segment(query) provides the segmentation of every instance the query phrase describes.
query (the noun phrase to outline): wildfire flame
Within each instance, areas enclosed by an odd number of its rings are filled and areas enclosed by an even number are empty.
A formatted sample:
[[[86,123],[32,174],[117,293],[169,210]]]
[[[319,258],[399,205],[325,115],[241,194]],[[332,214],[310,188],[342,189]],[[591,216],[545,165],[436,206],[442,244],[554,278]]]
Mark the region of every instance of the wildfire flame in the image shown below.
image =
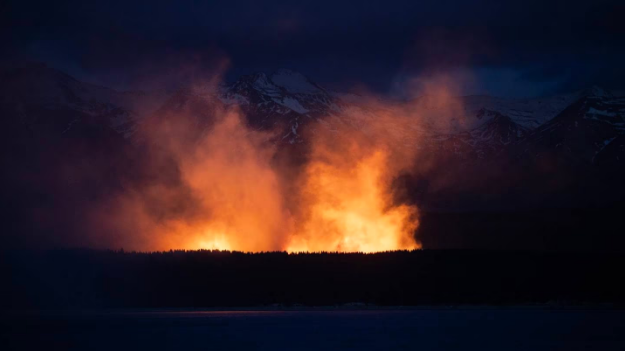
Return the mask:
[[[382,147],[362,147],[354,140],[348,138],[346,147],[329,146],[325,143],[315,143],[312,160],[307,166],[302,191],[304,202],[305,219],[303,225],[291,239],[286,251],[310,251],[371,252],[404,249],[414,249],[420,247],[413,237],[418,224],[415,207],[406,205],[394,205],[390,190],[391,173],[392,167],[389,161],[389,151]]]
[[[306,191],[311,200],[310,213],[302,232],[295,234],[286,251],[332,251],[369,252],[404,249],[413,249],[418,247],[413,237],[418,222],[413,219],[416,212],[413,207],[404,205],[389,208],[389,200],[380,183],[380,172],[385,156],[380,152],[362,161],[352,169],[337,169],[335,165],[315,164],[311,166],[309,182]]]
[[[163,173],[170,174],[166,181],[147,182],[115,198],[97,211],[98,226],[107,228],[102,232],[117,233],[115,243],[126,248],[142,250],[203,249],[233,250],[250,252],[269,251],[302,252],[307,251],[371,252],[421,248],[414,234],[419,225],[417,208],[413,204],[399,203],[394,195],[393,182],[399,175],[415,166],[415,148],[397,146],[397,134],[405,132],[413,119],[411,113],[427,113],[404,105],[397,108],[378,108],[377,118],[361,123],[367,126],[367,131],[347,128],[338,134],[312,121],[306,139],[310,146],[304,163],[297,166],[286,166],[275,161],[279,149],[273,141],[274,134],[249,128],[242,113],[236,108],[213,111],[213,125],[198,128],[197,114],[182,112],[169,116],[143,130],[141,135],[149,141],[148,155],[155,165],[147,166],[157,180]],[[445,105],[451,94],[441,88],[442,93],[433,95],[438,105]]]
[[[346,150],[329,146],[316,137],[310,161],[306,165],[298,183],[297,208],[287,206],[276,168],[271,167],[271,159],[275,152],[275,146],[267,143],[267,134],[246,130],[238,114],[230,111],[195,148],[191,156],[180,157],[183,178],[206,214],[194,220],[186,218],[167,222],[151,229],[158,232],[155,248],[209,249],[251,251],[265,251],[282,250],[290,252],[313,251],[366,252],[420,248],[413,236],[418,224],[415,207],[406,205],[393,205],[389,187],[391,178],[388,151],[381,148],[361,148],[353,139],[347,139],[352,145]]]

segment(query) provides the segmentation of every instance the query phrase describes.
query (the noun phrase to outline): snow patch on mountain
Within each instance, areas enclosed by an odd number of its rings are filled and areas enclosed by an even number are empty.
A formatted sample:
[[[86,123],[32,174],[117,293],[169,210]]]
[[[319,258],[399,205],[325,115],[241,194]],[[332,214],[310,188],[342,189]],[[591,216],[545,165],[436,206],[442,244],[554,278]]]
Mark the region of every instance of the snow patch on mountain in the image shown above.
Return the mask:
[[[290,109],[298,113],[303,114],[304,114],[310,111],[303,107],[299,101],[291,97],[286,96],[282,99],[273,99],[273,101]]]
[[[281,96],[281,92],[279,88],[269,80],[267,76],[263,73],[257,73],[254,77],[252,86],[257,90],[261,91],[269,96],[273,97],[277,97]]]
[[[322,89],[308,79],[302,74],[285,69],[280,69],[271,75],[270,79],[275,85],[284,89],[288,92],[294,94],[316,94],[325,93]]]
[[[502,98],[487,96],[467,96],[462,98],[463,102],[463,108],[467,116],[475,116],[478,120],[484,117],[493,117],[479,112],[483,109],[496,112],[509,117],[517,124],[528,129],[534,129],[550,120],[572,103],[578,97],[574,94],[564,94],[549,97],[528,99],[518,99]]]
[[[585,160],[605,149],[615,149],[625,131],[625,99],[598,87],[592,87],[580,92],[542,98],[524,99],[501,98],[483,95],[459,97],[443,102],[428,96],[406,102],[384,100],[373,96],[327,91],[299,73],[283,69],[277,71],[269,76],[263,73],[242,76],[234,83],[217,87],[211,86],[183,89],[167,96],[142,92],[122,92],[81,82],[61,72],[40,65],[9,72],[2,72],[0,99],[15,105],[16,116],[21,116],[19,106],[36,104],[55,111],[71,110],[80,112],[79,118],[105,124],[126,137],[131,137],[144,116],[158,110],[175,111],[179,109],[197,114],[199,120],[209,120],[219,106],[238,106],[253,128],[281,129],[284,143],[292,144],[304,142],[303,136],[319,127],[339,134],[351,130],[357,130],[367,135],[381,133],[390,137],[397,145],[426,149],[449,151],[457,155],[482,158],[490,157],[527,140],[539,146],[531,149],[526,142],[520,147],[536,153],[543,149],[578,148],[587,150]],[[74,131],[83,120],[68,119],[60,122],[64,132]],[[402,116],[400,121],[386,116]]]

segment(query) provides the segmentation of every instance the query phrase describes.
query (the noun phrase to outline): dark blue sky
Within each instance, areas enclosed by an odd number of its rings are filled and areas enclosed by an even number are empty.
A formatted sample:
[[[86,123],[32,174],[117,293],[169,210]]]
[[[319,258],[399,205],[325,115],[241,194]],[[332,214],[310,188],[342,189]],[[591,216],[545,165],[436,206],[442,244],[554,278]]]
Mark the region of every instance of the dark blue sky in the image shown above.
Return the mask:
[[[399,94],[423,77],[436,77],[444,73],[457,80],[463,93],[487,93],[503,96],[529,96],[577,89],[592,84],[621,89],[625,80],[625,4],[621,1],[463,1],[459,0],[409,1],[386,0],[382,1],[199,1],[52,1],[10,0],[0,5],[3,59],[30,59],[42,61],[84,80],[122,89],[145,88],[172,88],[208,74],[219,64],[228,61],[227,80],[242,74],[285,67],[305,73],[323,85],[335,88],[362,87],[384,93]]]

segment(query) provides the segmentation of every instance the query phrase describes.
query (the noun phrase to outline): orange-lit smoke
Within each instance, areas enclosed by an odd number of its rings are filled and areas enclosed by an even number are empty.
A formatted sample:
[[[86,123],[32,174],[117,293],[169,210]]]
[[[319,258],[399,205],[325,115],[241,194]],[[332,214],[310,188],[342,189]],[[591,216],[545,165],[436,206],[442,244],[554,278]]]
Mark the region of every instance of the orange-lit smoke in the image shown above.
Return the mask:
[[[415,207],[406,205],[394,206],[390,187],[392,174],[388,151],[384,149],[374,149],[364,150],[351,139],[346,149],[332,149],[325,145],[314,145],[314,156],[306,168],[302,192],[304,204],[304,221],[298,231],[292,236],[287,251],[328,251],[369,252],[420,248],[413,237],[418,224]]]
[[[115,246],[136,250],[209,249],[248,251],[316,251],[369,252],[421,248],[414,235],[418,225],[418,209],[413,205],[398,202],[394,195],[393,182],[402,172],[410,172],[421,166],[418,151],[420,120],[414,115],[427,113],[430,105],[389,105],[372,98],[371,102],[354,111],[346,111],[347,119],[330,128],[325,123],[309,122],[305,139],[310,144],[303,165],[285,166],[275,160],[279,146],[274,141],[275,134],[249,128],[243,115],[237,107],[199,108],[210,117],[198,118],[197,109],[164,113],[145,123],[139,134],[148,146],[146,150],[148,181],[129,186],[127,191],[101,206],[94,218],[104,234],[114,237]],[[453,106],[450,93],[438,84],[431,97],[437,106]]]
[[[247,129],[236,109],[213,111],[214,124],[196,135],[197,121],[189,120],[186,114],[161,116],[141,131],[147,140],[148,155],[158,160],[167,159],[174,161],[164,166],[149,166],[157,178],[175,168],[176,179],[143,184],[116,198],[104,211],[108,217],[101,214],[98,218],[100,225],[112,226],[112,232],[128,234],[116,239],[122,246],[140,250],[203,249],[254,251],[278,250],[284,247],[290,230],[290,218],[283,199],[277,173],[270,164],[276,148],[269,140],[270,134]]]
[[[288,235],[291,230],[289,215],[283,202],[278,176],[271,166],[271,160],[275,152],[275,145],[269,143],[268,137],[265,133],[249,131],[238,113],[230,110],[214,127],[211,132],[198,143],[192,156],[183,158],[181,166],[184,181],[198,198],[202,208],[207,211],[205,218],[200,218],[199,222],[189,228],[186,222],[177,223],[174,242],[167,242],[165,246],[196,249],[200,248],[248,251],[263,251],[276,250],[284,247]]]

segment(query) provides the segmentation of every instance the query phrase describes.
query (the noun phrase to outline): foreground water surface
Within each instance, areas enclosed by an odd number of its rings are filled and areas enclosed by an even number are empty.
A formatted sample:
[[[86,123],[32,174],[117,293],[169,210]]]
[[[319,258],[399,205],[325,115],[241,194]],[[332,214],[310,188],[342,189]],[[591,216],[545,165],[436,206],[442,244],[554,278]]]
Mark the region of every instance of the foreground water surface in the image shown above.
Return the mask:
[[[486,350],[625,350],[625,310],[611,310],[509,308],[471,308],[461,309],[366,310],[290,311],[214,311],[188,312],[132,311],[65,313],[24,313],[5,315],[2,319],[1,337],[4,350],[36,349],[43,350],[277,350],[451,350],[465,349]]]

